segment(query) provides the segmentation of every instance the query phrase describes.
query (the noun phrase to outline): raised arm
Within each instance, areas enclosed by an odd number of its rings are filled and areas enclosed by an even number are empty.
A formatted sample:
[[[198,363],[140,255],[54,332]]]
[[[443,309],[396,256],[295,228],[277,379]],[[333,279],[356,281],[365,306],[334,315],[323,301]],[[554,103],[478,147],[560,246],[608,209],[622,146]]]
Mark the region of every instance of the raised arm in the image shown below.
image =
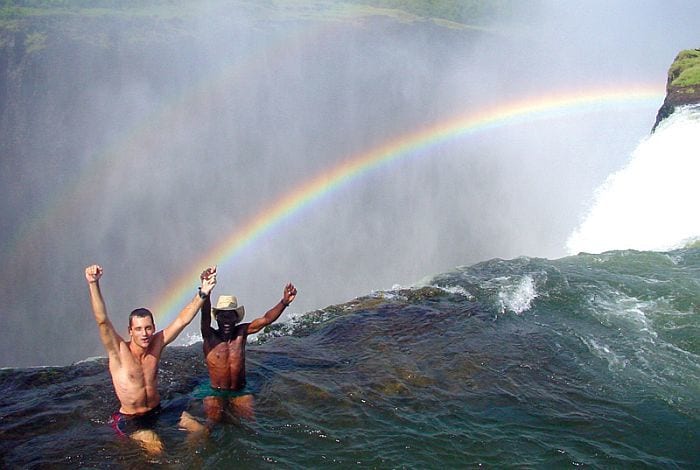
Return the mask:
[[[99,281],[103,273],[103,269],[98,265],[90,265],[85,270],[85,276],[88,283],[92,310],[99,329],[100,338],[111,360],[118,360],[119,356],[119,346],[124,340],[116,331],[107,315],[106,306],[99,285]]]
[[[205,301],[208,297],[216,284],[216,265],[204,271],[209,273],[205,278],[204,273],[200,276],[201,284],[199,291],[194,297],[180,312],[173,322],[163,330],[164,338],[164,346],[174,341],[177,337],[192,320],[198,311],[202,308]]]
[[[214,334],[214,330],[211,326],[211,301],[209,295],[205,300],[201,308],[201,317],[200,315],[201,323],[201,333],[204,340]]]
[[[282,299],[278,303],[265,313],[265,315],[252,321],[247,328],[247,334],[254,334],[276,321],[285,309],[287,307],[292,303],[296,296],[297,290],[291,282],[285,286]]]

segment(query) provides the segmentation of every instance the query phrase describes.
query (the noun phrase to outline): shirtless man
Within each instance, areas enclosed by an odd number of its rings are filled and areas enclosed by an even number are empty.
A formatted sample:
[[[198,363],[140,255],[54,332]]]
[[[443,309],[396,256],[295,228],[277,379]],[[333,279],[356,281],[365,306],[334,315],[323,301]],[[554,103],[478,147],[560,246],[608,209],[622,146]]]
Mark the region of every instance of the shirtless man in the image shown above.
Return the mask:
[[[120,410],[112,416],[112,426],[121,434],[125,435],[129,427],[151,427],[159,411],[160,398],[157,386],[157,376],[159,360],[163,349],[174,340],[193,319],[197,312],[204,304],[216,283],[216,266],[206,269],[209,274],[202,282],[198,292],[189,304],[185,306],[174,321],[163,330],[156,332],[153,317],[150,311],[144,308],[137,309],[130,313],[128,331],[131,341],[125,341],[117,332],[107,315],[106,307],[100,289],[99,281],[103,274],[103,269],[96,264],[85,268],[85,276],[88,283],[92,309],[98,326],[101,340],[107,352],[109,368],[115,391],[120,403]],[[139,429],[129,435],[136,440],[150,453],[160,453],[162,449],[162,441],[151,429]]]
[[[209,373],[210,384],[200,391],[200,395],[204,395],[204,411],[209,423],[220,422],[227,404],[236,415],[253,420],[253,395],[245,389],[246,382],[245,361],[245,348],[248,335],[257,333],[267,326],[275,322],[296,297],[297,291],[293,284],[289,283],[284,288],[282,299],[262,316],[249,323],[240,323],[245,315],[244,307],[238,305],[236,297],[222,295],[213,309],[208,298],[202,307],[201,322],[201,331],[203,339],[203,349]],[[211,311],[213,311],[218,325],[218,330],[211,328]],[[201,430],[203,426],[198,429],[193,426],[187,429],[191,431]],[[206,276],[206,272],[201,275]]]

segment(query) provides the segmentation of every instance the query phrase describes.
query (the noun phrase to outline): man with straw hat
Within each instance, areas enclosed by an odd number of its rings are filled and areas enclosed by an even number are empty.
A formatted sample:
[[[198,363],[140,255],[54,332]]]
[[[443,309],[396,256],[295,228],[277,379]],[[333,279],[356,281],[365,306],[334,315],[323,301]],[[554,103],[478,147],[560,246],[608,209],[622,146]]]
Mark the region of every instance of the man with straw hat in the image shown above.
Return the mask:
[[[209,373],[209,383],[199,387],[194,396],[203,398],[204,411],[209,423],[221,421],[227,405],[237,416],[253,419],[254,398],[250,391],[246,390],[245,349],[248,335],[257,333],[277,320],[285,309],[295,300],[297,290],[291,282],[284,287],[282,299],[262,316],[247,323],[241,323],[245,314],[245,307],[238,304],[237,297],[230,295],[221,295],[213,308],[207,299],[201,309],[201,329],[204,353]],[[190,416],[181,420],[181,426],[191,431],[198,431],[207,429]],[[213,312],[219,329],[214,329],[211,325],[211,312]],[[209,274],[205,271],[202,275],[203,279]]]

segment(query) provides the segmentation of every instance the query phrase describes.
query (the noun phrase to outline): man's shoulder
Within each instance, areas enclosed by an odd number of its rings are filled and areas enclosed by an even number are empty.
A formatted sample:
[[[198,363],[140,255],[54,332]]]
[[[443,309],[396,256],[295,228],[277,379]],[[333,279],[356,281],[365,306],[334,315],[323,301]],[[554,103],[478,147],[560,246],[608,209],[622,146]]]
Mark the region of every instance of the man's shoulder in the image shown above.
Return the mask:
[[[247,323],[243,323],[236,325],[235,334],[237,337],[240,336],[247,336],[248,334],[248,329],[251,323],[252,322],[245,322]]]
[[[160,353],[165,347],[165,340],[164,331],[160,330],[153,335],[148,349],[153,353]]]
[[[211,328],[205,331],[203,329],[201,332],[203,341],[206,343],[207,342],[212,342],[220,341],[218,332],[215,328]]]
[[[164,343],[165,335],[164,330],[160,330],[153,334],[151,341],[151,344],[156,344],[160,343],[160,344]]]
[[[211,329],[208,333],[202,332],[203,345],[205,352],[212,349],[222,342],[217,330]]]
[[[248,327],[251,323],[245,323],[236,325],[232,337],[228,342],[230,343],[238,341],[247,338],[248,334]]]

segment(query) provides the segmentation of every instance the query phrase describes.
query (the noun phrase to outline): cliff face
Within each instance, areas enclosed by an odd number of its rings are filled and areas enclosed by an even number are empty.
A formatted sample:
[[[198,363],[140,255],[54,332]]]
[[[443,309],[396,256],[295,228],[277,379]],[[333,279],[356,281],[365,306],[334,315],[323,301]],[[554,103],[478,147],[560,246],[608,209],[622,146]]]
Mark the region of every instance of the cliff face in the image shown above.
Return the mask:
[[[312,23],[291,14],[274,21],[238,9],[212,22],[203,13],[173,12],[166,5],[154,15],[138,10],[77,11],[57,9],[41,14],[4,14],[0,6],[0,157],[0,170],[17,171],[9,161],[30,162],[40,157],[57,165],[61,160],[77,156],[91,157],[95,149],[104,148],[117,130],[119,117],[131,118],[140,112],[197,87],[200,82],[228,67],[251,60],[244,48],[227,45],[245,44],[253,38],[261,44],[272,41],[275,36]],[[467,42],[481,32],[445,27],[426,21],[416,25],[398,21],[388,16],[365,17],[338,29],[354,41],[366,41],[368,50],[378,47],[375,38],[392,37],[399,45],[403,39],[417,44],[415,37],[435,38],[436,43],[445,45],[448,53],[451,41]],[[334,63],[339,73],[352,67],[352,57]],[[202,26],[205,22],[212,27],[212,32]],[[322,64],[320,59],[303,63]],[[303,65],[312,77],[311,66]]]
[[[656,121],[652,130],[652,133],[662,120],[670,116],[674,111],[676,107],[687,105],[700,104],[700,49],[683,50],[677,55],[668,72],[667,89],[666,97],[662,106],[658,111]]]

